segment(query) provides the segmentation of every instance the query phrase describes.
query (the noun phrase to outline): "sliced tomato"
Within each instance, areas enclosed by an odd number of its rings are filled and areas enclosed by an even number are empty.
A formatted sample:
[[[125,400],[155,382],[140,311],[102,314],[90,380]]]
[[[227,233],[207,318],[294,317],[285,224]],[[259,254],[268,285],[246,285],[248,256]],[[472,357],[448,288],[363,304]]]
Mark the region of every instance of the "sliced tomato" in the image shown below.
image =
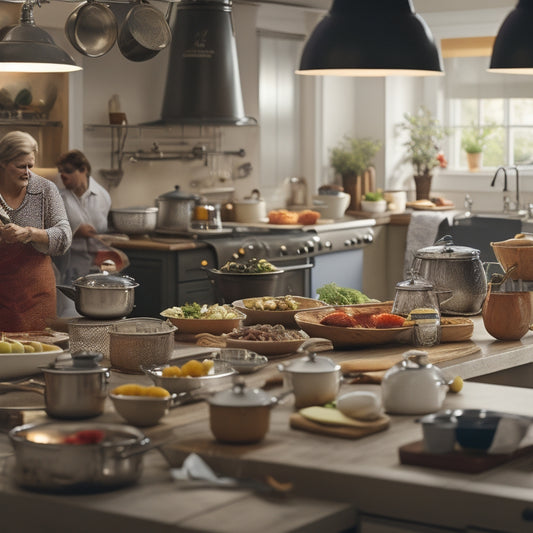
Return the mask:
[[[327,325],[343,327],[352,327],[357,324],[355,324],[352,316],[349,315],[343,311],[335,311],[323,317],[320,321],[320,324]]]
[[[399,315],[388,313],[380,313],[373,316],[374,327],[379,328],[387,328],[402,327],[405,321],[405,318]]]

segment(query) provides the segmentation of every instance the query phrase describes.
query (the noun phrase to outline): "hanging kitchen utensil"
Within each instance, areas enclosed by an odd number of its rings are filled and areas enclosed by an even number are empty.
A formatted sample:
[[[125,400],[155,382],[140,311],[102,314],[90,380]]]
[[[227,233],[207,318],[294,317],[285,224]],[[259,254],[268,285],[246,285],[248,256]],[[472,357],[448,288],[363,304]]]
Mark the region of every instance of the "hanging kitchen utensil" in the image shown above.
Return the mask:
[[[110,8],[106,5],[92,0],[88,0],[75,9],[68,17],[65,26],[65,30],[68,40],[76,50],[86,56],[94,58],[100,57],[110,51],[116,41],[118,32],[117,23],[114,15]]]
[[[152,58],[163,49],[167,47],[171,40],[171,31],[167,21],[163,13],[156,8],[152,6],[145,0],[138,0],[135,4],[129,11],[124,20],[120,28],[118,39],[118,45],[123,56],[132,61],[138,62],[147,60]],[[167,17],[170,14],[171,4],[167,13]]]

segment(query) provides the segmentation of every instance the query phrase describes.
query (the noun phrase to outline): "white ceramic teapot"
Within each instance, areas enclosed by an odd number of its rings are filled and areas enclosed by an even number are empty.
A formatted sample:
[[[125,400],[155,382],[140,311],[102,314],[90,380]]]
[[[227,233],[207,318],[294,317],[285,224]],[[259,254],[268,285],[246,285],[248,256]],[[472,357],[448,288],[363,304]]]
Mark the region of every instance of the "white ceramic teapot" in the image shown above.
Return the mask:
[[[381,384],[383,405],[387,413],[396,414],[407,414],[414,415],[431,413],[440,410],[450,385],[439,368],[427,362],[427,352],[418,350],[409,350],[403,354],[402,361],[388,370],[385,374]]]

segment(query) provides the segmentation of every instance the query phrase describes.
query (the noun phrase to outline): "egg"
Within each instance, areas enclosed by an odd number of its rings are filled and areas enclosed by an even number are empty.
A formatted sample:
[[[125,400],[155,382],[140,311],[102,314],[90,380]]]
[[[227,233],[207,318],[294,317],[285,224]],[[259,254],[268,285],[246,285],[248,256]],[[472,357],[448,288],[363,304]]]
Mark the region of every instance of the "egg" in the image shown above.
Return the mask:
[[[355,391],[341,395],[337,398],[336,403],[337,409],[347,416],[353,418],[364,420],[374,420],[380,417],[383,412],[380,397],[376,394],[369,391]]]

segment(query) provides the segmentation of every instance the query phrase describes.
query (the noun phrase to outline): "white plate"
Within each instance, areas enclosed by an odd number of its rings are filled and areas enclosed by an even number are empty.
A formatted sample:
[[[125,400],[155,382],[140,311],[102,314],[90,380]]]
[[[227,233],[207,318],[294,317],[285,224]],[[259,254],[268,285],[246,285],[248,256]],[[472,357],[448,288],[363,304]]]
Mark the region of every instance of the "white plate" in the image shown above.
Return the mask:
[[[0,353],[0,379],[9,379],[17,377],[29,376],[41,372],[39,367],[47,365],[55,360],[57,356],[65,351],[58,347],[57,350],[41,352],[25,353]]]

